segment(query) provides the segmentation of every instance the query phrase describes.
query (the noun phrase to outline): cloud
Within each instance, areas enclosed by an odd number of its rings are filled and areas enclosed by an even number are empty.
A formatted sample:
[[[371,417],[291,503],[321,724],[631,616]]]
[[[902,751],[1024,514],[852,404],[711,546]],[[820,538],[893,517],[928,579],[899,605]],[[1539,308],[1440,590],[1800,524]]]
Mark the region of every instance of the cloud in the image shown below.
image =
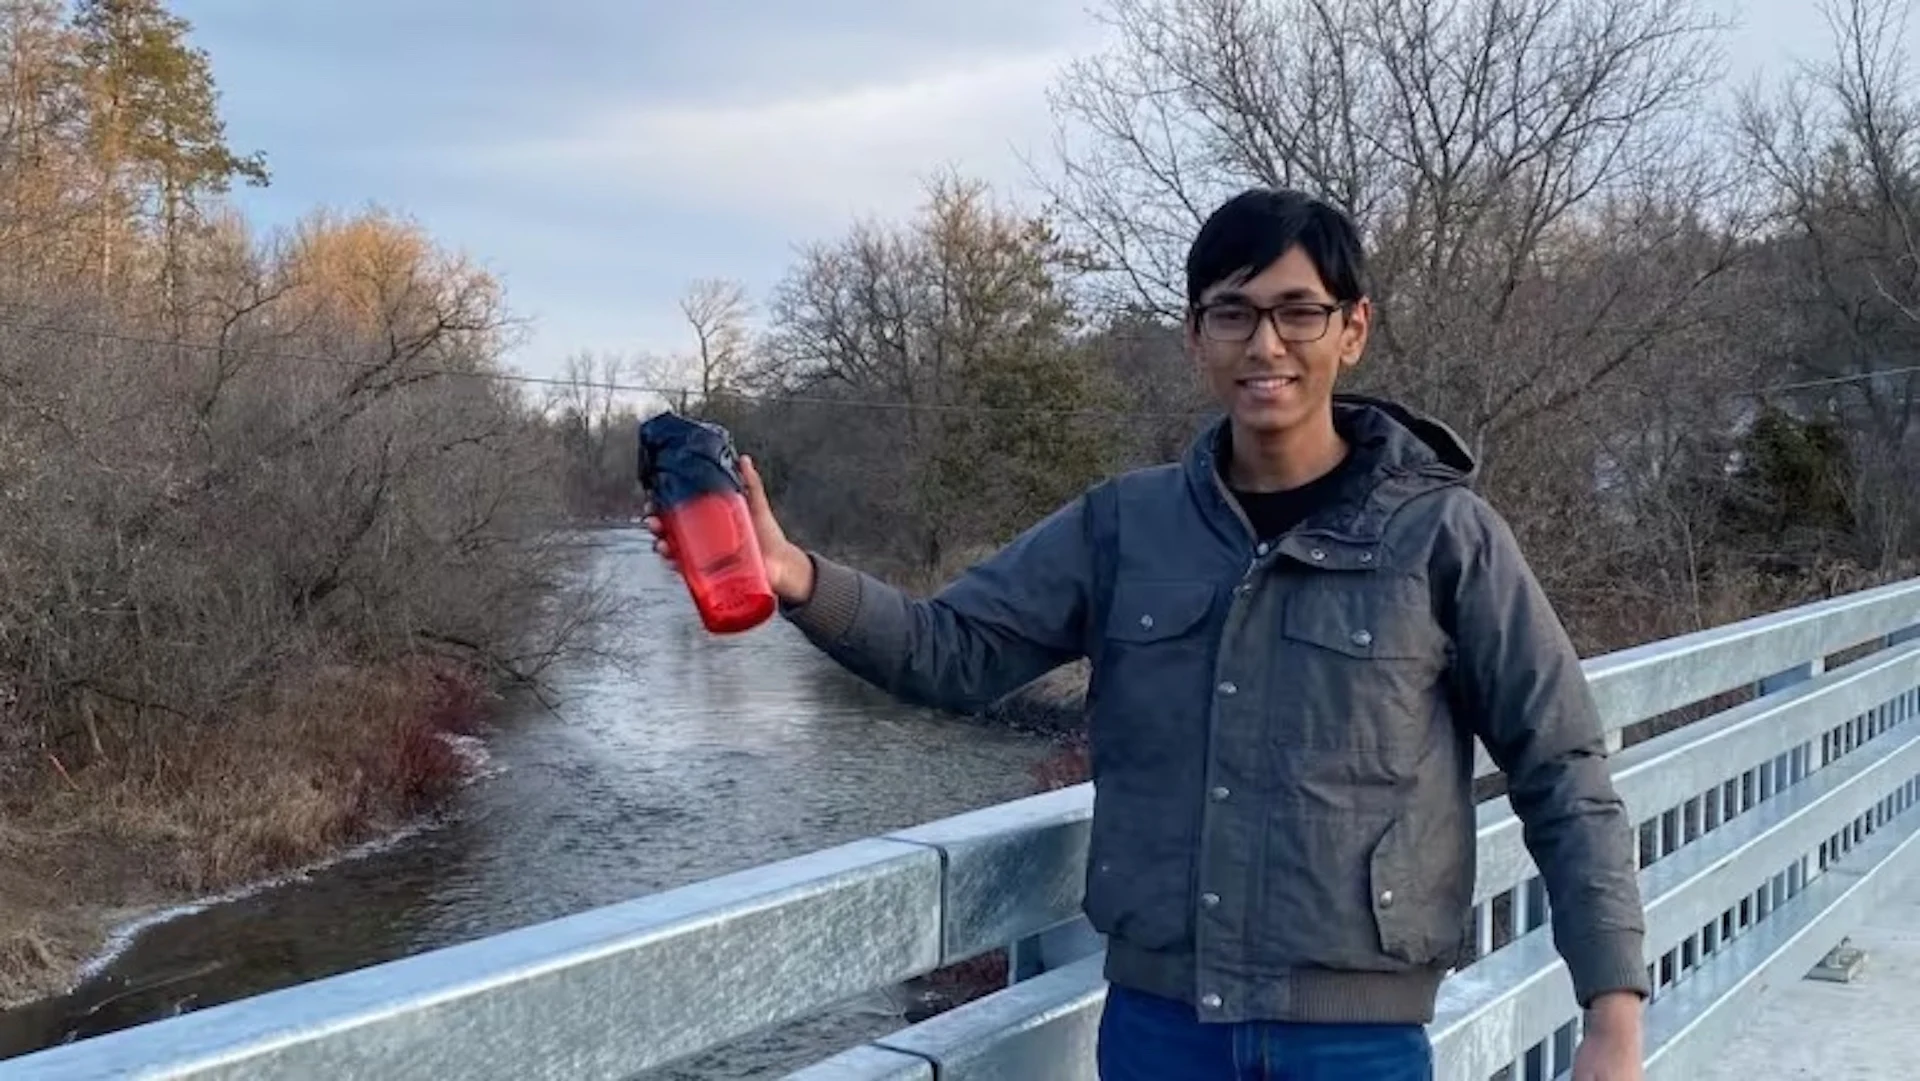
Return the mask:
[[[814,235],[837,228],[852,216],[906,214],[921,202],[925,178],[948,165],[1003,186],[1019,186],[1027,176],[1020,156],[1044,151],[1054,127],[1044,93],[1070,55],[1065,51],[1048,51],[988,60],[899,81],[749,102],[651,103],[604,109],[557,136],[524,140],[481,152],[494,163],[522,177],[590,188],[596,197],[760,220],[782,232]]]

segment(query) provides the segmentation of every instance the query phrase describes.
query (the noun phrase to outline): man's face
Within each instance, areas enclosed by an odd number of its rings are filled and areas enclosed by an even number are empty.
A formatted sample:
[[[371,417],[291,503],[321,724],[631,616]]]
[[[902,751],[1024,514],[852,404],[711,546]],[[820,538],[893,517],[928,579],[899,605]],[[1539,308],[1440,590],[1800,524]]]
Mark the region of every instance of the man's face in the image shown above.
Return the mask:
[[[1196,321],[1188,323],[1187,344],[1211,390],[1239,429],[1254,434],[1283,432],[1299,425],[1329,406],[1340,369],[1357,363],[1366,342],[1371,307],[1365,299],[1344,308],[1337,306],[1305,251],[1296,245],[1270,266],[1245,282],[1216,284],[1201,295]]]

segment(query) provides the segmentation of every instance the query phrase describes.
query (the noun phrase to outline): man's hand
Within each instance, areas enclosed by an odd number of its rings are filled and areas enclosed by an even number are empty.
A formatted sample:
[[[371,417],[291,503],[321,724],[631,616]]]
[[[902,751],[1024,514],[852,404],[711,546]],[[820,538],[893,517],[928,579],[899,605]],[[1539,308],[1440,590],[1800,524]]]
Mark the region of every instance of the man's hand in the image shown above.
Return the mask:
[[[812,595],[814,579],[813,563],[807,553],[788,540],[772,511],[760,477],[751,458],[743,455],[738,461],[746,489],[745,496],[770,588],[781,601],[793,605],[804,604]],[[677,573],[678,565],[663,523],[653,512],[650,500],[645,510],[644,525],[655,536],[653,548]]]
[[[1585,1021],[1584,1034],[1573,1065],[1572,1081],[1644,1081],[1643,1001],[1639,995],[1627,991],[1600,995],[1590,1004]]]

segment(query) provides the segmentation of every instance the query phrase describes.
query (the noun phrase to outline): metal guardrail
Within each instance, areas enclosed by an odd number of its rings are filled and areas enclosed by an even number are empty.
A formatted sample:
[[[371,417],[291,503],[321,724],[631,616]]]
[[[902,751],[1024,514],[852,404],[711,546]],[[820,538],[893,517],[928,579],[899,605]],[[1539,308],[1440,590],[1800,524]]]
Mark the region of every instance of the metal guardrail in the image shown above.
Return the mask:
[[[0,1081],[374,1079],[621,1079],[1077,920],[1091,809],[1091,786],[1081,785],[2,1062]],[[1584,666],[1610,732],[1751,685],[1755,699],[1618,752],[1616,781],[1639,822],[1655,999],[1649,1009],[1649,1076],[1674,1077],[1695,1066],[1768,981],[1805,970],[1920,859],[1920,583],[1920,579],[1595,658]],[[1544,892],[1504,799],[1479,808],[1480,878],[1475,892],[1479,956],[1446,980],[1432,1031],[1441,1078],[1481,1081],[1512,1065],[1514,1079],[1557,1076],[1578,1036],[1570,983],[1549,938]],[[805,1081],[1093,1076],[1092,1049],[1104,987],[1097,951],[792,1075]],[[1881,647],[1829,673],[1824,658],[1873,643]]]
[[[1887,892],[1920,868],[1920,783],[1920,641],[1870,655],[1840,670],[1629,748],[1616,759],[1622,796],[1651,829],[1643,830],[1641,885],[1646,896],[1655,1000],[1648,1010],[1648,1076],[1677,1079],[1700,1067],[1765,986],[1801,975]],[[847,1081],[886,1077],[1005,1077],[1093,1078],[1090,1044],[1104,992],[1095,957],[1020,984],[1021,1000],[1004,991],[793,1075],[793,1081]],[[1438,1078],[1481,1080],[1514,1066],[1513,1078],[1554,1078],[1569,1065],[1578,1031],[1570,981],[1551,940],[1544,904],[1528,912],[1518,894],[1509,893],[1512,940],[1448,977],[1432,1027]],[[1475,894],[1483,906],[1532,874],[1510,809],[1494,800],[1481,809],[1482,876]]]

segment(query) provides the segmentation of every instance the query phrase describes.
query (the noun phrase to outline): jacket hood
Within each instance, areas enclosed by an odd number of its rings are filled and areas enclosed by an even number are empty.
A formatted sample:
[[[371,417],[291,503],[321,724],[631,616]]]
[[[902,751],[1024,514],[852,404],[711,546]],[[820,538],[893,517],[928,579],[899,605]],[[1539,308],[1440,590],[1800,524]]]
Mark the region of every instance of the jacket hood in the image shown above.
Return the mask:
[[[1466,482],[1474,479],[1479,465],[1462,439],[1446,423],[1396,402],[1345,393],[1334,397],[1335,427],[1357,447],[1374,452],[1380,459],[1375,468],[1389,467]]]

